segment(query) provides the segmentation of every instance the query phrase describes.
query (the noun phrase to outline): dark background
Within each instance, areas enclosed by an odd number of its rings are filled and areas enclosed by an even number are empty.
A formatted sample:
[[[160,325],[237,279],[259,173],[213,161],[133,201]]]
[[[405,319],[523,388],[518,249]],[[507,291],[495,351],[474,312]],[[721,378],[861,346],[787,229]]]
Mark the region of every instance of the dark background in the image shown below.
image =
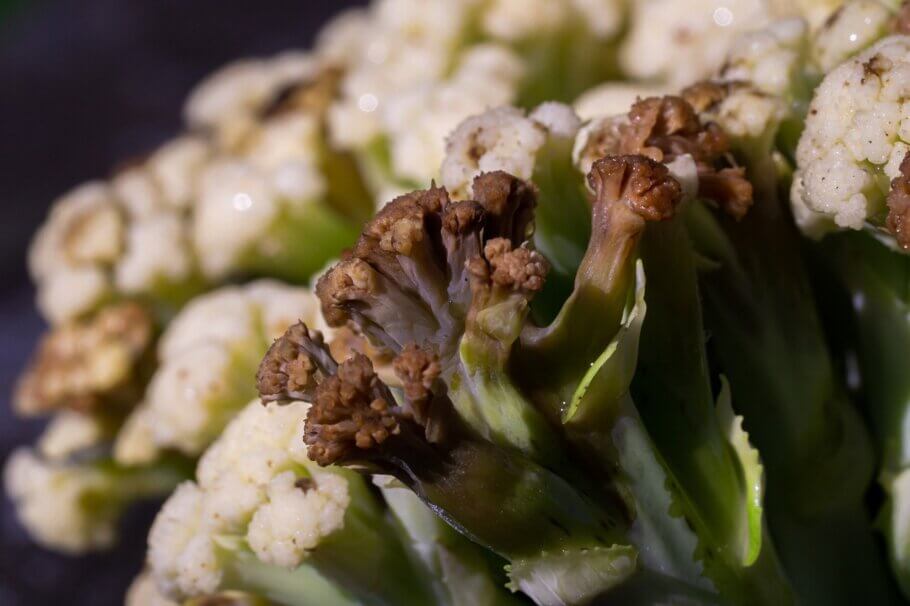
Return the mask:
[[[33,441],[43,423],[18,420],[9,413],[9,398],[15,378],[44,326],[34,310],[34,294],[25,271],[25,251],[29,240],[55,197],[83,181],[106,176],[120,161],[150,150],[180,130],[182,101],[194,83],[224,63],[245,56],[266,56],[285,49],[308,47],[319,26],[333,13],[363,0],[0,0],[0,332],[0,465],[15,446]],[[146,530],[156,509],[152,504],[128,515],[120,546],[112,552],[81,558],[60,557],[34,546],[14,519],[9,501],[3,496],[0,523],[0,606],[121,604],[123,593],[143,562]]]

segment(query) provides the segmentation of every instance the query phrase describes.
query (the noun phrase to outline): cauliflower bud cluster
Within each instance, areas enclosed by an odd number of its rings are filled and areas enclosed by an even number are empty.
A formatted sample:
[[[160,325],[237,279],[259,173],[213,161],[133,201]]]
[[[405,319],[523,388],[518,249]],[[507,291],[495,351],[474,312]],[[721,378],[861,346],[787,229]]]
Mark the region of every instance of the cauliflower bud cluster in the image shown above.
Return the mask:
[[[900,178],[904,176],[902,166],[910,148],[910,105],[906,98],[910,83],[910,36],[892,36],[882,40],[829,72],[816,91],[797,150],[797,168],[790,196],[796,220],[807,234],[818,235],[837,229],[869,229],[891,244],[906,248],[910,245],[910,236],[902,227],[908,207],[900,191]],[[891,187],[896,179],[898,187]]]
[[[307,459],[303,436],[307,404],[302,402],[264,405],[257,399],[246,406],[199,461],[195,482],[181,484],[161,510],[149,534],[149,566],[159,589],[166,595],[175,598],[216,593],[230,572],[229,555],[237,539],[244,542],[260,561],[285,568],[297,568],[324,538],[343,527],[349,502],[348,480],[332,471],[319,469]]]
[[[316,297],[306,288],[289,286],[271,280],[261,280],[242,287],[228,286],[195,299],[174,319],[159,341],[158,348],[159,366],[151,380],[142,403],[135,409],[118,435],[114,453],[119,462],[135,465],[150,462],[163,450],[172,449],[191,455],[198,455],[214,440],[232,417],[255,394],[254,375],[259,359],[273,339],[281,335],[289,324],[304,318],[315,327],[324,327]]]

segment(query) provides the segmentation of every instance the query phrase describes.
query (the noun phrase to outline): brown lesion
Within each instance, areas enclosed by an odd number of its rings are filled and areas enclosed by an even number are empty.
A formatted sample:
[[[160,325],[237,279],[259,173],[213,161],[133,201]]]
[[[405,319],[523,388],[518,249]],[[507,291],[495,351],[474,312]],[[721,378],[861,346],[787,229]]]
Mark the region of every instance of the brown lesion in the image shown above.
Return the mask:
[[[15,397],[15,407],[24,414],[41,414],[63,409],[91,412],[107,407],[130,406],[141,396],[143,375],[142,365],[151,356],[155,333],[154,322],[148,310],[137,303],[127,302],[106,307],[89,319],[77,321],[57,328],[43,338],[33,359],[19,381]]]
[[[257,372],[257,387],[263,401],[309,400],[313,397],[322,370],[313,360],[313,355],[318,356],[321,350],[323,358],[327,361],[332,359],[323,337],[318,331],[310,331],[301,321],[292,326],[279,338],[274,342],[265,355]]]
[[[699,194],[716,202],[726,212],[736,219],[742,219],[753,201],[752,185],[745,176],[745,171],[733,164],[729,140],[722,128],[716,123],[702,121],[696,108],[708,111],[718,105],[730,93],[730,86],[705,82],[686,89],[680,96],[653,97],[636,101],[628,115],[628,124],[622,125],[618,152],[625,154],[641,154],[657,162],[668,163],[683,155],[690,155],[695,162],[699,179]]]
[[[895,34],[910,34],[910,2],[903,2],[892,22],[892,29]]]
[[[287,83],[275,91],[259,110],[258,115],[260,119],[265,120],[277,116],[299,112],[320,116],[324,114],[335,97],[343,74],[341,69],[329,66],[322,69],[311,78]]]
[[[422,425],[427,425],[430,413],[430,406],[438,389],[438,383],[442,370],[438,355],[413,343],[404,347],[399,355],[394,359],[393,366],[395,373],[401,384],[406,401],[415,420]]]
[[[886,199],[888,210],[886,222],[886,227],[894,237],[898,245],[904,250],[910,250],[910,152],[904,158],[900,166],[900,175],[891,181],[891,188]]]
[[[337,372],[320,382],[316,388],[315,399],[307,412],[305,436],[309,457],[320,465],[329,465],[339,461],[356,457],[359,451],[368,451],[379,447],[391,437],[400,434],[402,422],[411,418],[397,405],[389,389],[382,382],[376,374],[369,359],[361,354],[356,354],[338,366]]]
[[[609,156],[597,161],[588,176],[589,183],[595,194],[595,205],[600,205],[606,208],[625,208],[644,221],[659,221],[672,218],[682,196],[681,186],[670,174],[666,166],[658,161],[642,155],[629,155],[627,156]]]

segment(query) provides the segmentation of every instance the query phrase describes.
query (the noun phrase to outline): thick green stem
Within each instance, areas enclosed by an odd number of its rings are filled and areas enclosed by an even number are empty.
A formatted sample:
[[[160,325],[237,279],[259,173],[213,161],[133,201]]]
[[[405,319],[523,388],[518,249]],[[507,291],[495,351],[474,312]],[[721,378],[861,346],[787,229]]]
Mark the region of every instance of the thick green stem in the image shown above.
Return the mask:
[[[713,218],[703,206],[692,205],[690,222],[697,249],[707,257],[723,252],[720,262],[699,276],[715,363],[731,382],[736,410],[745,417],[745,426],[763,458],[767,474],[767,508],[772,536],[800,600],[807,604],[889,603],[896,597],[881,555],[873,543],[870,524],[863,508],[863,498],[872,476],[872,454],[866,431],[834,373],[799,248],[798,234],[776,195],[777,178],[769,167],[756,164],[748,170],[756,191],[756,203],[742,222]],[[724,249],[710,244],[724,238],[731,244]]]

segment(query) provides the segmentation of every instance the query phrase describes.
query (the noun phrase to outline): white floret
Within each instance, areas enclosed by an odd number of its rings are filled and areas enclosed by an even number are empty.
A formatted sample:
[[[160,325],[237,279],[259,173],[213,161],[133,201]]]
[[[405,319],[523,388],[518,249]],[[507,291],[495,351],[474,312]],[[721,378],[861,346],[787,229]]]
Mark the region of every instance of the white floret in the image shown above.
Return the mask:
[[[665,95],[670,91],[665,87],[653,84],[618,82],[608,82],[585,92],[577,98],[573,104],[573,109],[582,121],[586,121],[605,116],[613,116],[627,113],[632,106],[638,99]]]
[[[516,55],[504,47],[485,44],[467,50],[458,68],[450,79],[441,83],[423,86],[390,97],[382,113],[383,128],[389,140],[393,171],[397,177],[423,185],[436,177],[445,153],[445,138],[461,121],[470,116],[512,101],[523,67]]]
[[[585,24],[599,37],[606,38],[617,33],[622,25],[627,3],[627,0],[572,0],[572,4]]]
[[[193,268],[193,262],[189,239],[188,226],[180,215],[170,212],[166,212],[131,223],[127,232],[125,253],[115,267],[114,279],[117,289],[126,293],[147,292],[160,283],[177,282],[188,277]]]
[[[289,326],[301,320],[310,328],[321,332],[328,338],[332,332],[321,315],[321,303],[313,291],[303,288],[294,288],[273,280],[259,280],[245,287],[246,294],[258,307],[261,328],[264,333],[265,340],[269,343],[281,336]]]
[[[152,426],[157,444],[175,448],[190,455],[200,452],[220,428],[218,421],[225,412],[221,410],[224,401],[232,397],[231,366],[231,355],[224,347],[214,343],[205,343],[183,351],[175,357],[164,361],[149,384],[146,403],[155,421]]]
[[[149,537],[149,564],[158,586],[166,595],[176,598],[212,593],[218,590],[223,574],[215,548],[215,543],[241,549],[244,541],[262,562],[289,567],[296,567],[323,537],[341,528],[350,499],[346,480],[329,472],[317,470],[307,471],[312,466],[307,459],[303,436],[307,404],[302,402],[264,405],[257,399],[247,405],[199,461],[196,481],[182,484],[159,513]]]
[[[113,457],[118,463],[128,466],[136,466],[149,464],[155,461],[161,452],[155,438],[154,421],[154,415],[145,404],[141,402],[129,416],[119,430],[115,438],[113,448]]]
[[[67,267],[48,275],[39,285],[37,295],[37,305],[42,314],[53,324],[61,324],[89,311],[99,303],[110,293],[111,287],[108,275],[100,268],[93,266]]]
[[[560,0],[492,0],[491,5],[484,11],[482,26],[488,35],[503,40],[513,42],[556,30],[564,24],[571,16],[571,3]]]
[[[313,485],[303,490],[297,484],[299,478],[291,471],[280,474],[270,481],[267,491],[268,502],[257,509],[250,523],[247,537],[250,547],[261,561],[287,568],[298,567],[309,551],[317,547],[323,538],[344,526],[344,516],[350,501],[346,480],[332,473],[315,473],[311,479]]]
[[[828,217],[840,228],[859,229],[884,211],[884,198],[906,145],[910,140],[910,104],[905,100],[910,87],[910,36],[893,36],[883,40],[831,71],[816,91],[797,150],[795,204]]]
[[[211,150],[203,138],[192,136],[183,136],[167,143],[158,149],[147,161],[146,168],[156,181],[163,200],[174,208],[185,208],[195,199],[197,178],[199,173],[210,158]]]
[[[241,342],[255,338],[257,327],[255,302],[247,296],[244,287],[227,286],[192,299],[172,321],[159,341],[158,350],[159,360],[165,363],[183,352],[204,343],[218,343]]]
[[[193,219],[193,239],[202,270],[210,278],[218,278],[230,272],[237,259],[255,245],[263,240],[281,208],[281,203],[266,173],[241,160],[220,160],[208,165],[201,176],[199,201]]]
[[[674,87],[681,87],[711,76],[723,64],[731,44],[739,33],[763,26],[774,16],[766,0],[694,0],[687,2],[676,0],[638,0],[631,4],[632,10],[630,30],[621,49],[621,63],[627,74],[638,79],[659,79]]]
[[[36,234],[29,252],[29,266],[32,277],[39,281],[65,266],[83,263],[105,263],[114,260],[120,252],[122,240],[122,224],[115,201],[109,188],[102,182],[89,182],[73,189],[55,202],[47,219]]]
[[[105,437],[106,433],[102,423],[93,416],[73,411],[64,410],[54,415],[52,419],[38,440],[37,447],[41,455],[47,460],[63,460],[71,455],[100,444]]]
[[[86,502],[86,496],[104,493],[107,481],[103,474],[88,467],[72,466],[63,463],[47,462],[28,449],[22,448],[11,453],[4,470],[5,491],[14,503],[19,520],[32,536],[42,545],[62,552],[75,554],[110,546],[113,542],[116,531],[116,520],[92,509]]]
[[[293,83],[313,78],[321,71],[322,65],[320,61],[308,54],[297,52],[290,52],[268,59],[246,59],[229,64],[204,80],[191,92],[184,109],[185,118],[192,128],[216,128],[234,120],[247,118],[253,115],[280,89]]]
[[[446,144],[446,155],[441,168],[442,183],[455,198],[463,198],[471,195],[471,187],[474,177],[484,172],[502,170],[523,179],[530,179],[534,170],[537,152],[546,144],[549,133],[545,125],[524,115],[522,111],[513,107],[500,107],[470,118],[461,123],[449,137]],[[565,117],[568,113],[563,112],[563,117],[556,117],[556,125],[571,127]],[[556,114],[556,110],[550,108],[542,111],[547,119]]]
[[[754,88],[771,95],[785,96],[791,87],[798,70],[802,64],[801,60],[805,52],[808,30],[806,22],[800,18],[791,18],[773,22],[764,28],[741,35],[734,42],[721,75],[724,80],[749,82]]]
[[[218,568],[211,535],[202,525],[202,507],[205,493],[193,482],[187,481],[178,486],[159,512],[150,530],[148,541],[148,564],[157,586],[165,596],[175,598],[190,595],[201,595],[216,591],[222,578],[222,571]]]
[[[864,49],[887,34],[890,29],[893,17],[892,11],[879,0],[848,0],[824,22],[815,36],[813,43],[813,57],[817,66],[824,72],[829,71],[850,57]]]
[[[319,331],[326,328],[320,312],[320,305],[314,294],[306,288],[292,287],[270,280],[261,280],[242,287],[229,286],[196,298],[176,316],[160,339],[158,347],[159,367],[150,381],[144,401],[132,414],[116,439],[115,456],[122,463],[149,462],[160,450],[171,448],[193,455],[202,452],[251,395],[256,366],[272,340],[283,334],[286,328],[300,319]]]
[[[320,29],[317,35],[315,47],[319,56],[336,65],[343,66],[349,66],[356,62],[362,51],[362,44],[369,34],[369,30],[372,25],[367,10],[360,8],[346,10],[334,17]]]
[[[153,217],[167,208],[167,204],[163,198],[153,175],[142,165],[128,168],[117,173],[111,180],[110,185],[120,203],[125,209],[131,220],[141,220]]]

